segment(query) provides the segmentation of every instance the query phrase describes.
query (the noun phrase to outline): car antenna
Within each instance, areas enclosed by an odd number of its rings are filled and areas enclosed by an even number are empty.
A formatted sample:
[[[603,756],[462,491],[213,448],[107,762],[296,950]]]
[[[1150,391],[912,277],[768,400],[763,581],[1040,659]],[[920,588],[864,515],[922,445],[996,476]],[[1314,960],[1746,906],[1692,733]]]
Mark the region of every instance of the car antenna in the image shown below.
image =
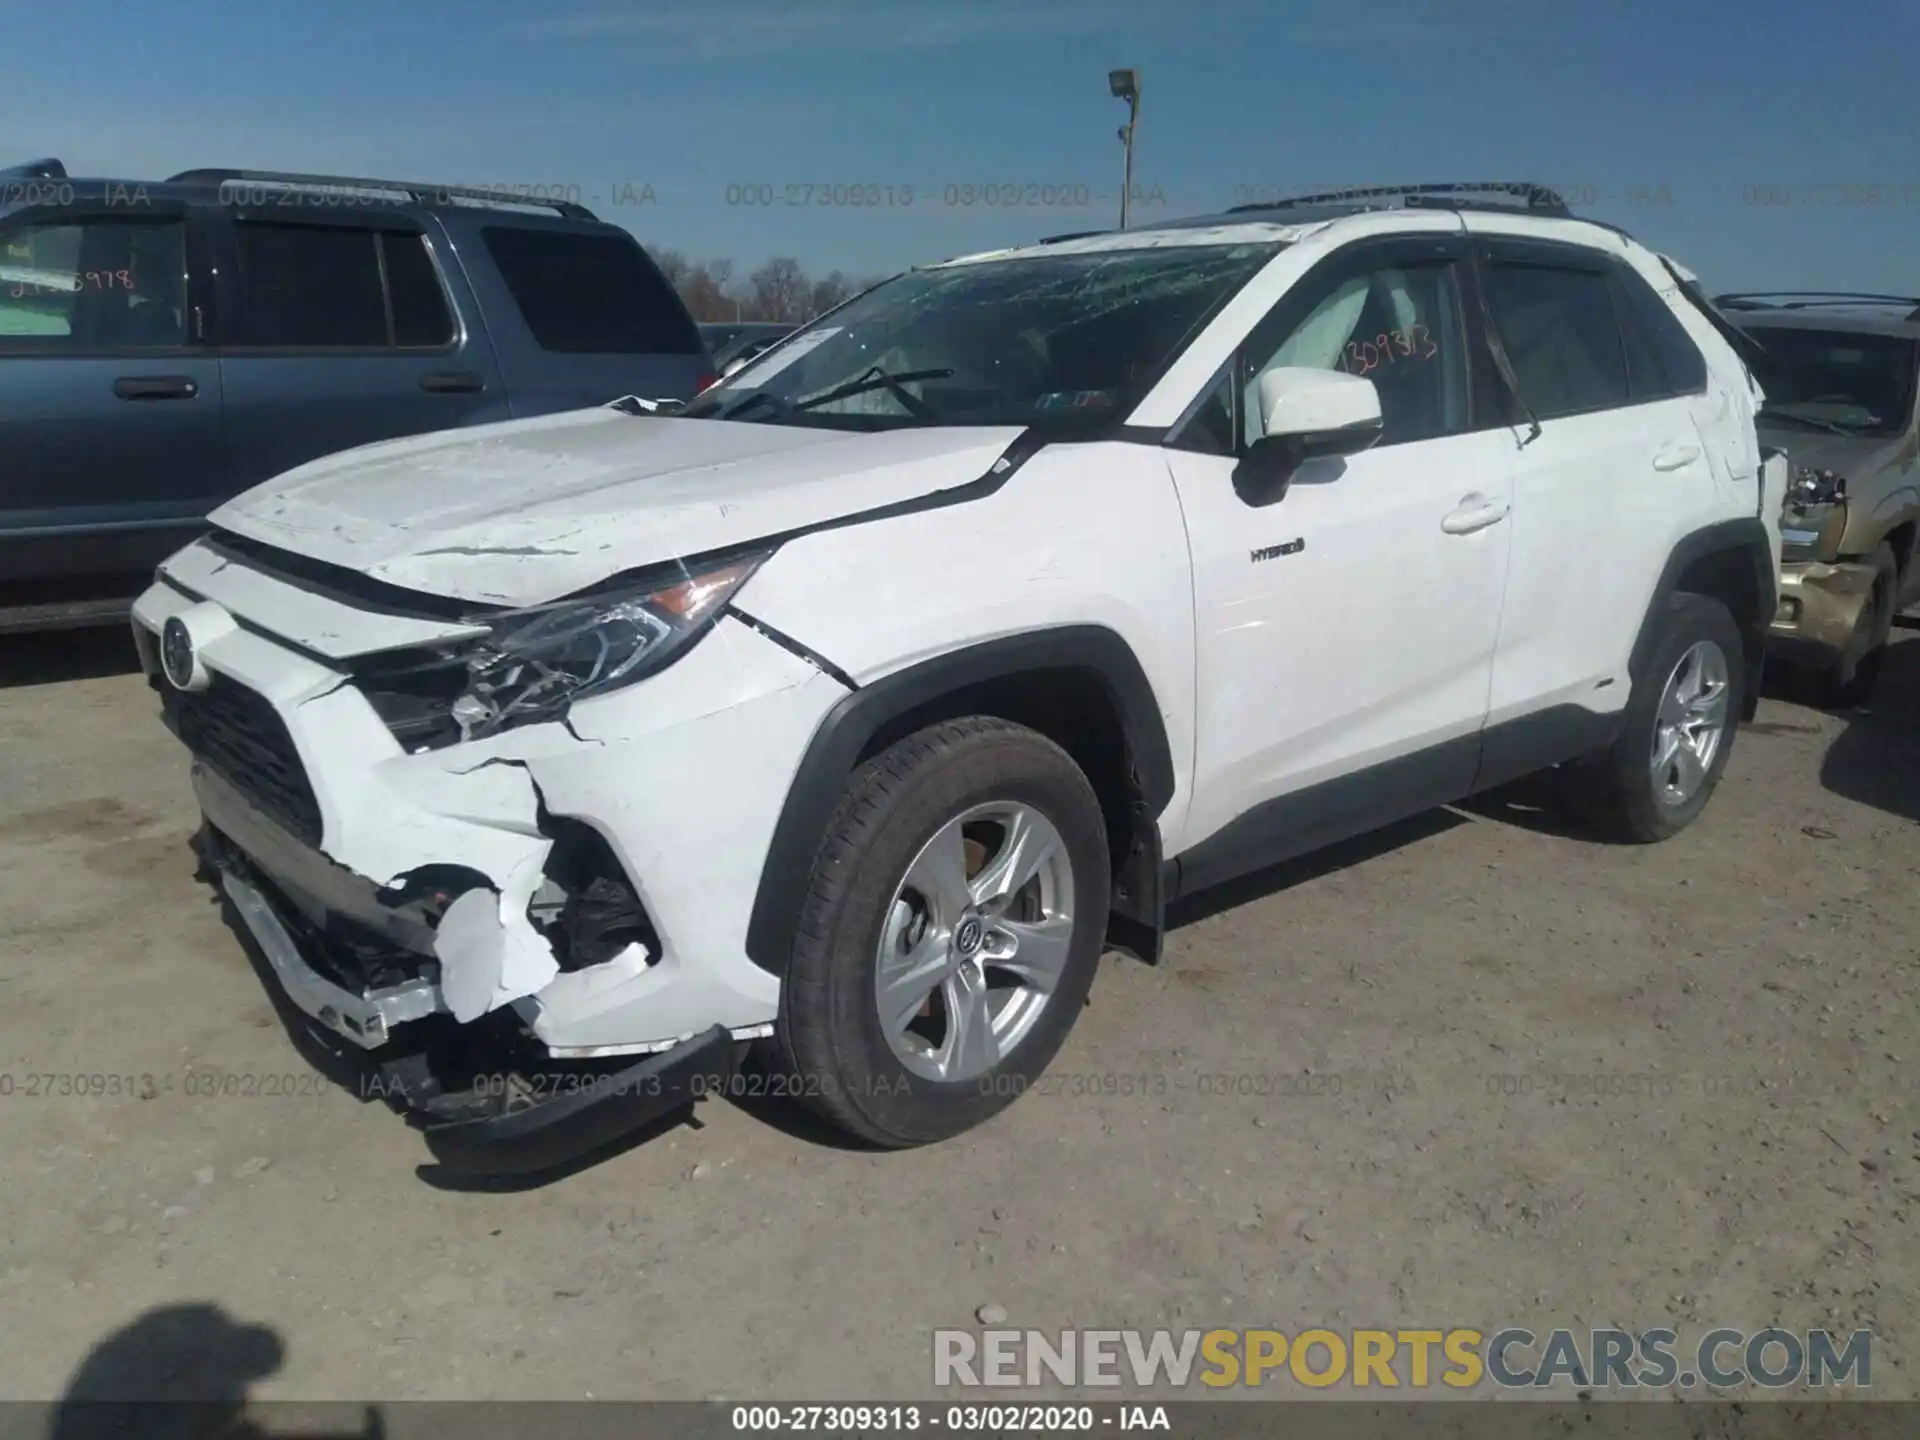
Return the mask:
[[[1473,286],[1490,356],[1498,373],[1509,392],[1518,404],[1528,424],[1528,432],[1518,447],[1523,449],[1542,435],[1542,428],[1522,391],[1506,350],[1479,275],[1476,270]],[[1463,237],[1471,243],[1471,236],[1464,215],[1456,211]]]

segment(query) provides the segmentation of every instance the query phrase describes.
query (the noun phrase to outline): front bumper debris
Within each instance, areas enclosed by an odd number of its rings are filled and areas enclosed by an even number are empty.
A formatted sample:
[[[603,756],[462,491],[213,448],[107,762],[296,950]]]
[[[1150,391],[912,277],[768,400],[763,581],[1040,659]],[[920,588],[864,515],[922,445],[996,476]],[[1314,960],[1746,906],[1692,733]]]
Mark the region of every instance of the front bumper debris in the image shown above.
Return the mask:
[[[1788,563],[1782,567],[1778,605],[1769,640],[1778,640],[1786,646],[1844,653],[1853,641],[1865,606],[1869,604],[1875,573],[1870,565],[1851,562],[1833,563],[1812,561]]]
[[[495,1114],[459,1115],[466,1103],[441,1108],[430,1102],[406,1112],[408,1121],[420,1129],[435,1159],[450,1171],[471,1175],[514,1176],[547,1172],[609,1146],[706,1094],[721,1093],[736,1068],[738,1046],[725,1026],[716,1026],[622,1071],[568,1075],[546,1083],[523,1075],[517,1089],[508,1087]]]
[[[736,1068],[740,1043],[720,1024],[621,1070],[602,1064],[556,1064],[497,1026],[470,1034],[460,1062],[452,1065],[431,1044],[390,1055],[361,1082],[362,1098],[382,1098],[422,1134],[435,1158],[447,1170],[469,1175],[522,1176],[551,1171],[612,1144],[708,1093],[719,1093]],[[290,1002],[314,1021],[365,1051],[388,1053],[397,1026],[446,1014],[430,962],[421,974],[379,988],[357,989],[353,977],[324,974],[307,956],[338,951],[307,925],[283,891],[210,824],[201,849]]]

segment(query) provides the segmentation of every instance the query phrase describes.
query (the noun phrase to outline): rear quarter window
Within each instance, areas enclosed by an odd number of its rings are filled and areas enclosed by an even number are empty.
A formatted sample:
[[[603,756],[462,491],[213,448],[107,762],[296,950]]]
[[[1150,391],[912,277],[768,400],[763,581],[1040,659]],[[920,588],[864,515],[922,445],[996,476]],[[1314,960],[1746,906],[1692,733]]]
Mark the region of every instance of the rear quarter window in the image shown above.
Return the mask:
[[[1683,395],[1704,393],[1707,381],[1706,361],[1681,321],[1645,280],[1627,265],[1618,265],[1616,274],[1625,311],[1621,318],[1632,348],[1636,340],[1651,350],[1662,382],[1658,394]],[[1641,376],[1635,374],[1635,395],[1642,394]]]
[[[494,226],[482,229],[485,246],[538,346],[551,353],[704,355],[698,332],[679,300],[636,241],[619,235]]]

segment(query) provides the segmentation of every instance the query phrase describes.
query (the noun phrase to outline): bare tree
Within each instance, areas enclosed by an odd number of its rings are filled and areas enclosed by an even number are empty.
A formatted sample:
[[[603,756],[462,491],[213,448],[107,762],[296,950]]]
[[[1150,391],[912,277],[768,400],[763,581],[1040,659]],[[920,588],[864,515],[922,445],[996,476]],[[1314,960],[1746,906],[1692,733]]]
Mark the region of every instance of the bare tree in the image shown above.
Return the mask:
[[[826,276],[812,283],[809,297],[810,315],[816,316],[837,307],[855,292],[853,283],[842,271],[835,269]]]
[[[739,299],[730,293],[732,266],[730,260],[721,260],[693,262],[679,285],[680,294],[696,321],[727,321],[741,318]]]
[[[877,277],[850,277],[838,268],[815,280],[793,257],[774,257],[757,268],[742,282],[735,282],[733,261],[725,258],[697,260],[674,248],[648,248],[659,271],[681,297],[695,321],[703,323],[746,321],[803,324],[880,282]]]
[[[678,292],[684,292],[685,282],[690,270],[690,264],[684,253],[676,249],[646,247],[650,256],[663,277]]]
[[[755,319],[768,322],[799,323],[815,312],[811,307],[813,286],[797,260],[790,257],[774,257],[752,272],[747,283]]]

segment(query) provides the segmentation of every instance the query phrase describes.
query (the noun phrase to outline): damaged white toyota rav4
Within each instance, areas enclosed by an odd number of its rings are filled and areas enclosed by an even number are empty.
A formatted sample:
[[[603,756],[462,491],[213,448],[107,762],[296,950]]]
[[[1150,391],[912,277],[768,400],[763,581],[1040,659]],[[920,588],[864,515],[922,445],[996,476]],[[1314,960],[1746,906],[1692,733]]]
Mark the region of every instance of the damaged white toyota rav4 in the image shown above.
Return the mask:
[[[1165,906],[1200,887],[1554,765],[1592,816],[1625,840],[1667,838],[1699,814],[1727,761],[1775,610],[1778,484],[1755,439],[1756,388],[1733,347],[1653,253],[1532,193],[1518,206],[1459,187],[1422,187],[1412,200],[1346,197],[974,256],[905,273],[827,315],[677,413],[639,402],[373,445],[300,467],[222,507],[137,602],[134,631],[171,726],[192,753],[206,858],[293,1006],[359,1047],[447,1165],[523,1172],[569,1161],[670,1110],[744,1061],[860,1138],[899,1147],[953,1136],[1007,1105],[1059,1050],[1109,945],[1157,959]]]

